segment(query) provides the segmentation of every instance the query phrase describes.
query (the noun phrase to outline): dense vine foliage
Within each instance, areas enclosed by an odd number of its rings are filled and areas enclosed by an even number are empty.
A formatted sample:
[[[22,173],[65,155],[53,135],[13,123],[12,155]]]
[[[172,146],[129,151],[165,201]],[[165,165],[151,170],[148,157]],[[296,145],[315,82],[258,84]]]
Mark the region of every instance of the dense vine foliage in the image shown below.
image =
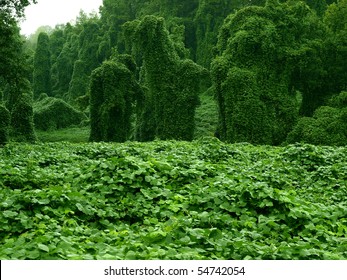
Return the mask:
[[[221,260],[226,259],[347,260],[347,146],[347,0],[189,0],[104,0],[99,13],[86,14],[82,10],[74,22],[41,28],[27,38],[21,37],[18,21],[23,15],[23,9],[36,0],[1,0],[0,10],[0,259],[114,260],[137,259]]]
[[[44,33],[40,33],[38,37],[37,47],[34,58],[33,84],[34,99],[36,99],[43,93],[48,94],[46,95],[51,96],[52,92],[51,77],[51,56],[49,38],[48,34]]]
[[[69,104],[60,99],[52,97],[44,96],[35,103],[33,108],[34,112],[34,120],[35,128],[43,131],[54,130],[58,129],[67,128],[74,125],[77,126],[81,124],[82,122],[88,120],[85,114],[77,110]]]
[[[284,147],[253,146],[246,144],[225,144],[215,139],[204,139],[197,142],[165,142],[113,144],[93,143],[81,145],[61,143],[53,144],[25,145],[12,144],[0,149],[0,259],[6,259],[221,259],[347,259],[347,215],[346,211],[347,149],[299,145]]]
[[[61,24],[54,27],[40,27],[27,41],[24,47],[25,58],[15,18],[20,17],[24,7],[36,1],[5,1],[1,11],[2,20],[1,31],[5,36],[0,39],[4,47],[0,51],[0,75],[4,81],[0,87],[7,109],[11,111],[17,98],[28,90],[20,86],[26,78],[32,83],[35,100],[43,93],[61,99],[89,115],[90,85],[92,72],[105,62],[123,55],[130,55],[136,66],[130,71],[143,94],[133,104],[128,139],[148,141],[156,138],[190,140],[203,135],[217,135],[222,141],[278,145],[286,142],[309,141],[313,143],[344,143],[339,134],[346,132],[328,130],[341,141],[313,140],[314,137],[300,137],[298,131],[310,130],[311,118],[316,119],[321,107],[330,107],[329,100],[339,95],[346,87],[346,21],[347,1],[321,0],[317,1],[241,0],[235,1],[215,0],[169,1],[147,0],[104,0],[98,13],[87,14],[81,11],[74,23]],[[111,118],[103,118],[110,123],[103,125],[113,127]],[[341,107],[335,109],[337,115],[343,114]],[[215,100],[208,98],[214,92]],[[329,118],[329,126],[335,120]]]
[[[0,104],[0,145],[1,145],[5,144],[8,140],[9,133],[10,117],[10,113],[7,109],[7,108]]]
[[[323,145],[344,146],[347,142],[347,133],[346,135],[347,127],[347,92],[343,91],[339,95],[332,98],[328,104],[330,106],[321,106],[315,111],[312,117],[305,117],[301,118],[293,130],[289,134],[287,138],[287,142],[290,143],[300,142],[309,143],[317,145]]]
[[[20,142],[34,142],[36,139],[36,135],[34,129],[33,111],[32,102],[32,93],[24,93],[20,95],[11,112],[11,135],[14,140]]]
[[[137,95],[141,95],[141,90],[135,80],[132,72],[121,62],[108,61],[103,63],[102,66],[93,71],[91,79],[90,94],[91,120],[91,131],[90,140],[95,141],[108,141],[123,142],[129,139],[131,131],[131,123],[132,107],[135,102]]]
[[[315,91],[307,91],[307,84],[312,85],[312,80],[320,78],[320,72],[316,73],[312,69],[312,62],[318,63],[315,59],[316,49],[320,39],[319,35],[324,31],[319,29],[318,19],[304,3],[291,3],[280,4],[276,1],[268,1],[264,7],[249,7],[229,16],[221,29],[218,45],[219,55],[213,63],[213,74],[216,87],[216,94],[219,107],[220,123],[219,134],[221,139],[233,142],[240,142],[244,141],[263,144],[278,144],[283,142],[295,123],[300,106],[297,101],[296,90],[302,90],[303,100],[301,107],[303,111],[314,104],[306,99]],[[316,94],[315,98],[320,99]],[[297,42],[306,42],[301,44]]]
[[[150,138],[186,140],[192,140],[195,126],[194,120],[195,110],[198,104],[198,96],[200,83],[199,79],[202,75],[204,69],[189,59],[182,60],[177,53],[174,45],[164,24],[164,19],[153,16],[146,16],[142,21],[138,23],[134,32],[134,37],[136,41],[136,47],[140,50],[143,55],[143,62],[144,82],[148,90],[146,109],[153,111],[152,115],[155,134],[151,136],[147,136],[144,138]]]
[[[23,50],[23,41],[19,33],[19,29],[17,24],[17,20],[22,17],[24,8],[35,1],[25,0],[6,0],[1,1],[0,12],[0,66],[0,105],[4,104],[7,109],[1,108],[2,113],[0,117],[2,140],[5,140],[8,130],[5,128],[9,121],[7,112],[10,112],[10,125],[9,130],[11,136],[13,135],[16,139],[31,140],[35,139],[34,128],[32,124],[32,113],[31,86],[28,79],[30,76],[30,68],[26,63],[26,56]],[[25,133],[22,135],[18,134]]]

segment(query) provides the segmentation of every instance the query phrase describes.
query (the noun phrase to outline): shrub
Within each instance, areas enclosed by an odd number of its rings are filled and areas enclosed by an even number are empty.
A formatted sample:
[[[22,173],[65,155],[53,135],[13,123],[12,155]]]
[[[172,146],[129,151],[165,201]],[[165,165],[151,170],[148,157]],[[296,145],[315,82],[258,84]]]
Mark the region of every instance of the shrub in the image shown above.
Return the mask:
[[[299,142],[308,143],[318,145],[335,145],[339,146],[346,145],[347,141],[347,129],[346,120],[347,108],[341,109],[326,106],[322,106],[315,111],[313,117],[304,117],[300,119],[298,123],[295,127],[292,132],[289,133],[287,140],[288,143],[292,143]]]
[[[342,108],[347,107],[347,91],[342,91],[341,93],[337,95],[332,97],[329,102],[328,101],[329,106],[337,108]]]
[[[32,142],[36,141],[36,137],[34,129],[33,115],[32,98],[32,94],[24,93],[19,96],[11,112],[11,136],[14,141],[21,142]]]
[[[35,128],[43,130],[51,130],[65,128],[75,125],[78,125],[84,120],[88,118],[81,112],[77,110],[73,107],[64,101],[60,99],[51,97],[46,97],[39,101],[34,104],[34,116]]]

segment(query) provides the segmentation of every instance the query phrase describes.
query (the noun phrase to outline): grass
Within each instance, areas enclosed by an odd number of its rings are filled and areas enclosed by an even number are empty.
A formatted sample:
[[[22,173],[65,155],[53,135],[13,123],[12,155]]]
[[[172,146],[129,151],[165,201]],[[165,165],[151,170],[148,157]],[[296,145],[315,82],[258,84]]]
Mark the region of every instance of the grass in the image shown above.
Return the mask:
[[[88,142],[88,140],[90,132],[90,128],[88,127],[72,127],[63,129],[47,131],[36,130],[37,138],[38,136],[39,141],[44,142],[62,142],[60,141],[75,143],[84,143]]]
[[[213,94],[213,89],[211,88],[199,96],[201,104],[196,110],[195,121],[196,126],[194,138],[198,139],[205,136],[212,136],[215,134],[218,122],[218,116],[217,105],[214,99]]]

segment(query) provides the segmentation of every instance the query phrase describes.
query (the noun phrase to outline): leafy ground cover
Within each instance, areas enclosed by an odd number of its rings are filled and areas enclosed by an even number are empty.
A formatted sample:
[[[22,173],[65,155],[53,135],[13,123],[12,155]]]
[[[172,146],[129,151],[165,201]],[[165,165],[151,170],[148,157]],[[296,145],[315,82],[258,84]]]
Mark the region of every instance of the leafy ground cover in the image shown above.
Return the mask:
[[[100,143],[74,144],[70,143],[10,144],[0,149],[0,259],[347,259],[347,207],[346,203],[347,185],[347,147],[322,147],[307,145],[292,145],[285,147],[254,146],[246,144],[224,144],[213,138],[192,142],[165,142],[110,144]]]

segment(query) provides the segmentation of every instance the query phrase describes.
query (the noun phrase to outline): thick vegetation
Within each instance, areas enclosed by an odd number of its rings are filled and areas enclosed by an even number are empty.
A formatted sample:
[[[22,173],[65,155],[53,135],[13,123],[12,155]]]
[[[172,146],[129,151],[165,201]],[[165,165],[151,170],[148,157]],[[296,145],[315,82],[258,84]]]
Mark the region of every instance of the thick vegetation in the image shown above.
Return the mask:
[[[32,104],[32,93],[24,93],[26,94],[21,94],[14,106],[11,113],[11,135],[14,140],[20,142],[34,142],[36,139],[36,135],[34,129],[33,109]]]
[[[136,100],[140,98],[142,92],[134,77],[133,73],[121,62],[110,61],[102,63],[102,66],[93,71],[91,78],[90,94],[91,116],[91,130],[90,141],[105,141],[124,142],[129,139],[131,131],[131,124],[132,108]]]
[[[0,46],[0,105],[5,104],[7,110],[10,114],[10,134],[15,140],[24,141],[33,141],[35,137],[34,129],[32,119],[32,93],[30,83],[28,79],[30,76],[30,69],[26,63],[26,57],[23,51],[23,42],[20,36],[17,21],[23,14],[24,8],[36,0],[5,0],[1,1],[0,12]],[[0,121],[2,128],[1,136],[2,140],[7,140],[3,131],[3,127],[8,123],[8,115],[5,110],[1,109],[2,113]]]
[[[33,90],[35,99],[37,99],[43,92],[49,96],[50,96],[52,91],[51,82],[51,54],[50,49],[49,38],[48,34],[41,32],[38,37],[37,46],[34,58],[33,86]]]
[[[294,145],[283,148],[257,147],[246,144],[225,144],[212,137],[196,142],[166,142],[111,144],[68,144],[64,143],[32,145],[11,144],[0,149],[0,259],[347,259],[347,214],[346,210],[347,148],[316,147],[309,145]]]
[[[7,143],[9,134],[10,116],[10,112],[4,106],[0,104],[0,145]]]
[[[278,145],[284,141],[296,122],[300,106],[297,101],[296,91],[301,90],[303,97],[301,108],[305,114],[309,114],[307,107],[314,106],[312,99],[306,96],[313,93],[311,89],[307,89],[307,84],[317,84],[315,79],[321,78],[318,73],[312,72],[312,64],[317,63],[319,46],[324,30],[319,23],[318,17],[302,2],[280,4],[275,1],[268,1],[264,7],[251,6],[227,17],[219,35],[218,48],[220,53],[212,64],[212,71],[216,87],[216,92],[220,118],[220,125],[218,131],[221,139],[231,142],[248,142],[262,144]],[[318,95],[314,98],[319,99]]]
[[[22,44],[23,38],[19,36],[18,22],[24,7],[37,1],[2,1],[0,12],[1,49],[0,54],[0,88],[1,102],[14,117],[13,110],[23,94],[33,92],[35,102],[44,93],[52,97],[61,99],[90,116],[90,141],[150,141],[156,139],[192,140],[197,137],[214,134],[222,141],[277,145],[285,143],[306,142],[314,144],[344,145],[347,133],[344,124],[344,108],[330,104],[330,100],[336,99],[346,88],[347,71],[346,64],[346,36],[347,0],[304,0],[242,0],[236,1],[214,0],[180,0],[170,1],[148,0],[103,0],[99,15],[80,12],[74,24],[61,24],[54,27],[41,27]],[[110,63],[118,63],[114,74],[100,75]],[[123,64],[129,71],[127,77],[119,78],[118,72]],[[103,82],[103,89],[95,85],[108,75],[108,82]],[[130,88],[124,87],[125,81],[130,81]]]
[[[49,130],[53,130],[71,127],[71,126],[75,125],[79,125],[88,118],[81,112],[62,100],[57,98],[47,96],[34,103],[33,111],[34,115],[34,120],[35,128],[46,131]]]
[[[139,49],[143,56],[143,66],[144,84],[148,89],[148,93],[145,97],[145,102],[143,110],[148,111],[141,116],[146,119],[142,121],[140,130],[154,131],[153,135],[144,135],[144,140],[157,138],[162,139],[192,140],[194,135],[195,123],[194,117],[196,108],[199,103],[198,95],[199,93],[200,80],[203,75],[203,68],[192,61],[187,59],[180,59],[174,44],[164,24],[164,19],[153,16],[146,16],[136,27],[134,31],[134,37],[137,49]],[[142,126],[148,126],[153,124],[152,130]],[[146,114],[149,110],[150,114]]]
[[[25,8],[36,0],[3,0],[0,9],[0,259],[347,259],[347,167],[347,0],[287,0],[190,0],[104,0],[99,14],[80,13],[75,22],[59,25],[54,28],[42,27],[23,44],[18,24]],[[41,141],[102,142],[98,143],[36,143]],[[125,142],[130,140],[154,142]]]

